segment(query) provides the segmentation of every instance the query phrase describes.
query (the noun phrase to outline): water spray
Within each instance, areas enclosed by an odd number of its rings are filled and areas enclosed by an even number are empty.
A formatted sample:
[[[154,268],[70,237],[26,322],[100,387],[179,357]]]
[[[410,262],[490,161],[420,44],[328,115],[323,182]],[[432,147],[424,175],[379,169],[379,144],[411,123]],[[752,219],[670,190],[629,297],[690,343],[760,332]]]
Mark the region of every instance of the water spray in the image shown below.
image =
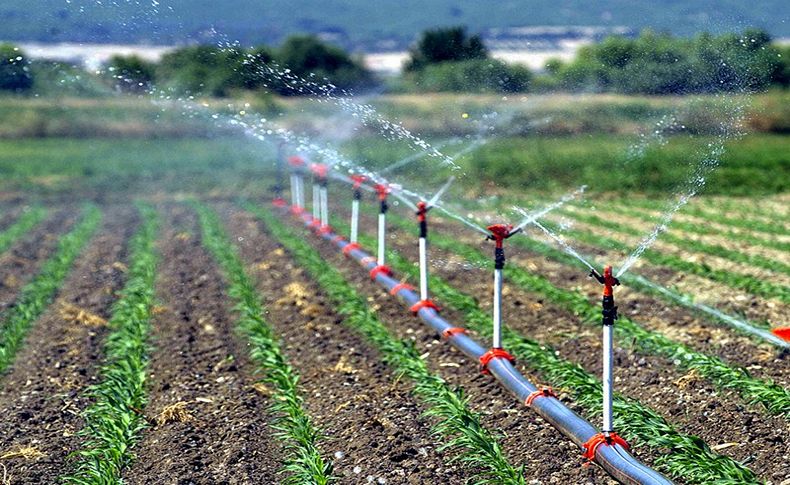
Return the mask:
[[[602,432],[592,437],[585,445],[587,458],[594,457],[595,449],[602,444],[609,445],[618,444],[627,448],[627,443],[614,432],[613,425],[612,399],[613,391],[613,325],[618,318],[617,309],[614,299],[614,286],[619,286],[620,282],[617,277],[613,276],[612,267],[608,265],[604,267],[603,276],[593,268],[589,274],[603,285],[602,308],[603,343],[603,370],[602,374],[603,390],[603,421]]]
[[[303,173],[305,166],[305,162],[303,158],[299,156],[291,156],[288,160],[291,167],[291,185],[292,207],[293,212],[300,215],[304,210],[304,186]]]

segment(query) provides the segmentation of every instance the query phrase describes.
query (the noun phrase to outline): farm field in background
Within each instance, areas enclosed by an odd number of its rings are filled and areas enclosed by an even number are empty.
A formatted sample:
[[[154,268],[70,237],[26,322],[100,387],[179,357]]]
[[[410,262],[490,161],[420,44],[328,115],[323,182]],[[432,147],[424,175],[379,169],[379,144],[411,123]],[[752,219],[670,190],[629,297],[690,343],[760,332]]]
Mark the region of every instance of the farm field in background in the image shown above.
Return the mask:
[[[551,483],[608,483],[612,480],[599,466],[584,467],[579,448],[478,371],[480,366],[449,346],[354,263],[285,210],[271,205],[276,150],[206,121],[130,97],[49,99],[0,98],[0,430],[0,476],[12,483],[84,483],[99,476],[131,484],[174,483],[185,474],[202,483],[459,483],[485,477],[493,483],[524,483],[536,478]],[[790,144],[787,93],[776,91],[754,97],[745,118],[746,135],[727,141],[721,167],[709,177],[705,191],[677,214],[668,231],[644,254],[617,292],[620,316],[615,333],[616,426],[640,460],[679,483],[786,483],[790,473],[790,367],[786,350],[732,325],[731,319],[762,330],[790,326]],[[470,124],[484,113],[498,108],[513,130],[459,159],[458,207],[481,222],[514,205],[534,209],[585,183],[587,195],[550,214],[544,221],[598,266],[622,259],[659,220],[671,192],[687,176],[686,159],[715,142],[716,97],[536,96],[514,102],[498,96],[402,95],[372,100],[379,110],[440,144],[460,135],[459,150],[476,131]],[[515,355],[517,368],[537,384],[552,386],[561,402],[598,426],[601,412],[599,284],[540,231],[529,227],[526,236],[509,240],[504,292],[505,346]],[[446,320],[467,328],[471,337],[488,343],[491,307],[490,242],[439,213],[431,214],[431,288]],[[342,153],[377,169],[409,154],[408,150],[297,99],[269,97],[205,102],[230,113],[244,108],[320,138],[324,129]],[[392,204],[388,260],[396,277],[417,285],[417,229],[411,209]],[[333,182],[329,189],[333,229],[348,238],[351,189]],[[634,156],[643,128],[673,112],[682,112],[684,129],[667,133]],[[377,206],[373,195],[363,195],[360,245],[374,253]],[[428,187],[440,181],[430,172],[423,182]]]

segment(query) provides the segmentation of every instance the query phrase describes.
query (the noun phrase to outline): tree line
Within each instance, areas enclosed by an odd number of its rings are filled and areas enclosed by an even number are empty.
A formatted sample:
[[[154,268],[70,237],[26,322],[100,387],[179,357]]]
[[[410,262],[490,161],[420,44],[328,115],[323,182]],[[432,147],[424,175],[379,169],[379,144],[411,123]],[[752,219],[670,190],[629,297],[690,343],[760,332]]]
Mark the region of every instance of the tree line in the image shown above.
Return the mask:
[[[189,46],[171,51],[154,64],[132,55],[111,58],[104,78],[120,90],[143,93],[153,88],[185,94],[225,97],[239,91],[269,90],[284,95],[304,94],[293,81],[293,75],[345,91],[364,92],[371,89],[399,92],[492,92],[499,93],[563,91],[568,92],[608,92],[634,94],[683,94],[763,90],[771,86],[787,87],[790,82],[790,48],[776,46],[766,32],[754,29],[716,36],[704,33],[691,38],[682,38],[645,30],[636,38],[612,36],[599,43],[582,47],[572,61],[549,60],[544,71],[535,73],[523,66],[506,64],[493,58],[479,35],[470,35],[463,26],[427,30],[412,47],[400,77],[386,80],[378,79],[364,67],[362,60],[311,35],[294,35],[277,47],[262,46],[250,49],[237,47]],[[18,48],[6,43],[0,46],[0,90],[23,92],[33,88],[36,76],[32,64]]]

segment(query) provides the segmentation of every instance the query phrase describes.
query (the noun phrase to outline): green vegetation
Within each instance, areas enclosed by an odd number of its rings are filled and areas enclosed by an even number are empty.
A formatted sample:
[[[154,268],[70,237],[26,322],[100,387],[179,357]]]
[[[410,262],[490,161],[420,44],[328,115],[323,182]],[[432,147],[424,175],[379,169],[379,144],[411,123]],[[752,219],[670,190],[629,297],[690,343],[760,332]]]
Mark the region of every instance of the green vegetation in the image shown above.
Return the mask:
[[[552,69],[561,86],[572,91],[608,91],[628,93],[659,94],[703,93],[725,91],[760,90],[772,84],[786,85],[790,80],[783,77],[788,60],[782,58],[780,50],[770,44],[770,36],[764,31],[749,29],[740,34],[726,34],[716,37],[706,33],[689,39],[645,31],[638,38],[610,37],[596,45],[582,47],[575,59],[566,65],[555,65]]]
[[[479,416],[468,408],[468,401],[459,390],[452,389],[441,377],[430,372],[425,362],[411,341],[395,339],[371,311],[367,301],[359,295],[337,269],[328,264],[300,235],[288,228],[267,210],[248,204],[247,209],[256,214],[265,224],[270,233],[290,252],[296,261],[308,271],[337,306],[338,313],[345,316],[344,323],[362,334],[379,350],[385,362],[394,368],[399,376],[405,376],[414,383],[413,393],[426,402],[428,409],[425,414],[439,420],[432,430],[437,434],[450,439],[440,448],[457,450],[457,455],[453,458],[481,471],[475,482],[481,484],[526,484],[522,469],[517,469],[508,463],[494,434],[482,426]]]
[[[146,92],[152,88],[155,80],[155,73],[156,67],[153,63],[144,60],[138,56],[134,55],[125,57],[116,55],[111,58],[108,64],[107,69],[109,77],[114,80],[114,84],[124,91],[136,93],[142,93]]]
[[[433,29],[423,32],[417,43],[410,51],[410,59],[403,68],[408,71],[414,71],[423,69],[429,65],[450,62],[455,62],[488,58],[488,52],[480,35],[468,35],[465,26]]]
[[[51,303],[78,255],[94,233],[103,216],[96,206],[88,206],[83,210],[81,219],[67,234],[61,237],[53,255],[45,261],[37,275],[23,287],[16,301],[1,318],[0,325],[0,373],[4,372],[12,362],[17,352],[22,345],[29,329]]]
[[[129,266],[126,282],[118,300],[113,305],[112,316],[108,324],[112,330],[104,345],[105,362],[101,369],[101,379],[99,383],[89,387],[88,394],[93,403],[83,411],[85,426],[79,434],[86,438],[80,450],[74,453],[75,462],[71,471],[60,479],[68,485],[94,485],[120,483],[121,470],[133,459],[132,450],[146,424],[145,417],[142,412],[146,404],[146,371],[149,359],[149,340],[153,307],[157,258],[155,242],[158,225],[157,215],[152,208],[140,205],[142,222],[137,232],[129,243]]]
[[[621,315],[615,327],[615,335],[622,346],[642,353],[660,356],[687,370],[694,370],[720,388],[737,392],[746,402],[761,405],[770,413],[790,417],[790,391],[772,382],[754,378],[743,368],[729,365],[717,358],[700,353],[657,332],[648,330],[624,315]],[[580,317],[583,322],[592,325],[599,325],[601,311],[583,295],[553,286],[550,281],[525,269],[510,265],[506,271],[507,279],[527,291],[539,294],[554,304]],[[490,256],[475,248],[458,242],[457,238],[436,232],[431,239],[432,245],[452,252],[472,263],[486,268],[491,265]],[[390,217],[398,226],[407,230],[412,226],[407,221],[398,217]]]
[[[223,229],[221,222],[215,213],[205,206],[194,203],[201,222],[203,244],[212,254],[221,267],[229,286],[229,293],[236,301],[235,309],[239,314],[238,329],[250,342],[250,353],[253,360],[264,374],[263,381],[273,390],[272,407],[276,417],[273,427],[278,437],[286,443],[286,453],[283,471],[288,474],[283,483],[297,485],[307,484],[324,485],[335,481],[331,462],[324,460],[317,445],[321,438],[304,409],[303,400],[298,387],[299,375],[287,362],[274,333],[263,317],[265,310],[252,281],[245,271],[244,266],[230,238]]]
[[[657,251],[653,249],[647,249],[642,256],[650,263],[671,268],[680,272],[698,275],[734,288],[746,291],[754,295],[770,298],[776,298],[785,303],[790,303],[790,288],[753,276],[712,268],[704,263],[695,263],[678,256]],[[586,231],[574,229],[565,232],[565,234],[579,241],[628,253],[632,248],[616,239]],[[637,236],[643,235],[642,231],[625,228],[621,225],[593,215],[559,209],[558,213],[574,218],[578,221],[604,228],[610,231],[624,232]],[[682,240],[684,245],[693,249],[701,250],[704,245],[693,240]],[[710,252],[716,251],[712,248],[706,249]]]
[[[646,446],[670,452],[660,454],[656,464],[662,471],[691,483],[758,483],[754,473],[743,465],[727,457],[714,453],[705,442],[696,437],[680,433],[659,414],[635,400],[616,393],[614,399],[615,428],[637,446]],[[578,365],[560,358],[552,348],[522,336],[506,326],[503,330],[503,343],[505,348],[516,356],[517,360],[538,372],[555,387],[569,390],[574,398],[574,402],[583,408],[588,416],[599,416],[602,411],[602,384],[598,379]],[[480,308],[475,298],[454,288],[444,280],[431,273],[429,277],[432,292],[440,303],[463,314],[465,327],[490,340],[491,336],[491,316]],[[415,280],[419,278],[419,269],[396,251],[389,249],[387,259],[394,269]],[[364,246],[373,247],[377,244],[374,238],[362,234],[360,240]],[[348,225],[338,220],[333,220],[332,225],[345,231]]]
[[[13,244],[29,231],[43,220],[47,213],[47,210],[41,207],[35,207],[22,213],[15,222],[0,233],[0,254],[9,249]]]

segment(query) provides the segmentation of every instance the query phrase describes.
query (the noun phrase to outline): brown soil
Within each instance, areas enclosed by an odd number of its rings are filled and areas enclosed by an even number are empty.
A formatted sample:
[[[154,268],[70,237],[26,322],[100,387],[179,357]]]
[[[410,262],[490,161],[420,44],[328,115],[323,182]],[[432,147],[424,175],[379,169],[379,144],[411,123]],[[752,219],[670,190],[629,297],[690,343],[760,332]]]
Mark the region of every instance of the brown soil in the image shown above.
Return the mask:
[[[604,472],[596,467],[583,467],[579,449],[570,441],[536,415],[526,409],[492,379],[479,373],[476,364],[438,339],[436,334],[407,311],[402,304],[371,282],[357,264],[348,260],[327,243],[320,242],[313,236],[306,235],[306,239],[314,245],[324,258],[338,268],[362,295],[366,297],[387,328],[399,337],[414,340],[420,349],[428,354],[428,362],[433,371],[442,375],[451,385],[462,387],[469,398],[472,409],[481,414],[484,425],[493,430],[499,430],[502,434],[500,441],[511,464],[525,467],[527,478],[537,477],[549,483],[609,483],[610,479]],[[444,312],[450,321],[463,321],[451,312]],[[299,230],[298,223],[291,223]]]
[[[124,475],[124,483],[210,484],[276,483],[281,451],[269,425],[268,399],[255,386],[255,366],[248,360],[246,348],[234,331],[235,316],[231,313],[232,300],[226,293],[222,277],[213,261],[201,246],[195,214],[180,206],[169,205],[162,208],[163,221],[159,247],[161,253],[157,283],[157,297],[162,306],[154,318],[153,352],[150,364],[149,403],[145,411],[151,425],[135,448],[136,459]]]
[[[0,461],[6,466],[12,483],[55,483],[58,476],[64,472],[67,455],[76,449],[80,440],[74,435],[83,425],[80,413],[88,404],[84,393],[86,386],[95,382],[98,365],[101,361],[101,348],[106,329],[99,321],[109,318],[114,293],[122,284],[124,275],[117,264],[124,258],[124,244],[135,225],[135,217],[129,209],[108,209],[105,214],[102,227],[79,258],[63,285],[54,303],[37,322],[28,335],[27,344],[19,353],[9,374],[3,378],[0,396],[0,428],[6,431],[0,435],[0,455],[26,448],[40,453],[34,458],[19,457]]]
[[[13,304],[21,288],[34,277],[43,263],[55,250],[59,237],[66,233],[71,225],[75,222],[78,212],[71,210],[64,211],[54,211],[40,224],[31,230],[0,256],[0,311],[4,310]]]

